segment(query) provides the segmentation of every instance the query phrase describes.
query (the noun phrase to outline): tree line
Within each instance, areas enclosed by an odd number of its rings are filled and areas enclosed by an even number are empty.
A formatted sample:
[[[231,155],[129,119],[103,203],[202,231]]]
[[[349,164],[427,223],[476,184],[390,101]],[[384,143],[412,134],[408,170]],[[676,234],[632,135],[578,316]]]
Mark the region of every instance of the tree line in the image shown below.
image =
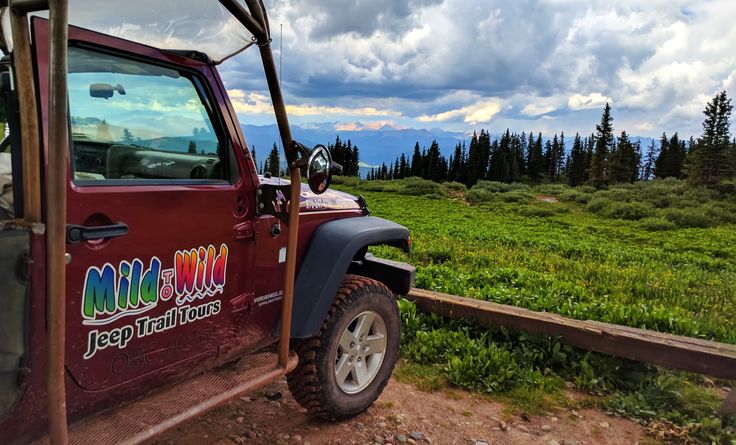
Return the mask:
[[[328,148],[334,161],[342,166],[342,174],[348,176],[359,176],[359,149],[357,145],[353,145],[350,139],[344,144],[337,135],[334,145],[328,143]],[[288,176],[288,172],[286,168],[281,169],[280,154],[278,146],[274,143],[266,159],[259,165],[257,161],[255,145],[250,150],[253,161],[257,168],[259,174],[263,174],[268,173],[272,176]]]
[[[392,162],[370,170],[367,180],[382,180],[401,179],[414,176],[439,182],[452,181],[463,183],[469,187],[481,180],[508,182],[532,181],[565,182],[572,186],[586,184],[601,187],[613,184],[668,177],[685,178],[696,184],[713,185],[736,177],[736,140],[731,139],[730,119],[733,108],[726,92],[722,90],[707,104],[704,111],[703,134],[697,139],[682,140],[677,133],[670,136],[663,133],[658,142],[652,141],[643,154],[640,142],[631,140],[625,130],[615,136],[611,104],[606,103],[594,133],[584,137],[576,133],[568,153],[565,133],[557,134],[545,141],[541,133],[513,133],[508,129],[498,138],[492,138],[487,130],[475,131],[469,143],[459,142],[449,158],[442,155],[437,142],[433,141],[429,148],[420,149],[417,141],[410,157],[403,153]],[[357,170],[345,174],[357,175]]]

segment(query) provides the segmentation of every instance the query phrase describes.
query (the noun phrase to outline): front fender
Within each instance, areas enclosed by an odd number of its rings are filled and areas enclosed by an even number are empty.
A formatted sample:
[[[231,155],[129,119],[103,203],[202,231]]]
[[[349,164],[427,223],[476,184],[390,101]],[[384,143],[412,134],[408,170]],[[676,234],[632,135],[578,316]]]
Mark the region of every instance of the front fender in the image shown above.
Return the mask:
[[[319,226],[314,233],[300,266],[295,283],[291,332],[293,338],[307,338],[317,333],[329,310],[341,283],[353,260],[360,251],[369,245],[391,245],[408,251],[410,246],[408,229],[396,223],[378,217],[364,216],[329,221]]]

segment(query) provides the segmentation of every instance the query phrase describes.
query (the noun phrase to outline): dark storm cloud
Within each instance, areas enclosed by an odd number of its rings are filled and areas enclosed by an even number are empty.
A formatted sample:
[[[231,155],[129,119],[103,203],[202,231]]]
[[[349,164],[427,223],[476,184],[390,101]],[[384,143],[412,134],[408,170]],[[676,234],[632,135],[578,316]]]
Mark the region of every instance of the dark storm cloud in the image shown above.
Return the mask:
[[[283,24],[283,89],[290,103],[316,106],[320,109],[369,108],[368,116],[386,110],[426,122],[460,122],[482,118],[541,122],[542,117],[558,123],[583,110],[596,109],[608,99],[623,113],[618,122],[632,121],[644,128],[669,128],[696,123],[706,100],[719,88],[736,88],[736,55],[732,43],[736,37],[734,0],[629,0],[625,1],[583,0],[356,0],[266,0],[274,36],[273,48],[278,59],[281,41],[279,24]],[[176,44],[190,38],[193,46],[207,39],[201,19],[208,19],[208,25],[221,23],[220,10],[204,11],[204,3],[198,0],[128,1],[125,6],[102,11],[93,0],[74,0],[83,19],[103,30],[136,31],[136,23],[144,29],[159,27],[175,31],[169,36]],[[223,64],[220,70],[228,88],[263,95],[266,88],[257,51],[250,50]],[[226,26],[223,35],[231,35],[236,31]],[[162,8],[174,11],[167,15],[159,12]],[[163,16],[163,22],[151,20]]]
[[[314,1],[300,0],[295,2],[288,2],[294,6],[295,12],[285,17],[292,20],[303,17],[313,17],[319,21],[319,25],[310,30],[310,38],[317,40],[326,40],[340,34],[355,33],[364,37],[369,36],[378,31],[384,32],[391,35],[400,35],[413,25],[414,13],[425,6],[442,3],[442,0],[362,0],[354,1],[336,0]]]
[[[651,17],[629,22],[612,8],[583,2],[550,2],[527,0],[508,2],[498,0],[392,1],[356,2],[325,0],[318,2],[277,2],[272,5],[274,37],[278,39],[277,23],[285,22],[284,77],[291,92],[300,97],[317,99],[327,94],[334,97],[351,96],[392,96],[415,100],[430,100],[448,91],[469,90],[484,96],[505,96],[522,91],[531,91],[542,97],[566,91],[573,87],[589,93],[616,84],[617,70],[623,66],[638,67],[654,53],[656,46],[646,37],[657,24]],[[233,87],[244,88],[249,82],[242,77],[233,80]],[[586,21],[597,25],[598,29],[586,27]],[[245,68],[254,67],[252,61]]]

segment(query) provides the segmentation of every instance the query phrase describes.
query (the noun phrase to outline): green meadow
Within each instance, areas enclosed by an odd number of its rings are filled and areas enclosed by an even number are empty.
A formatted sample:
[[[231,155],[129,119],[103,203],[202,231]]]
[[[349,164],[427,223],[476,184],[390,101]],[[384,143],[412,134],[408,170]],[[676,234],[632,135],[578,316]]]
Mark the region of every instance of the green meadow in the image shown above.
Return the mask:
[[[572,318],[595,320],[736,344],[736,184],[725,184],[718,189],[695,188],[679,180],[656,180],[598,190],[583,186],[506,184],[482,181],[469,190],[457,183],[439,184],[414,178],[397,181],[361,181],[336,177],[336,188],[364,196],[373,214],[406,225],[412,234],[414,250],[410,258],[393,248],[381,247],[371,249],[379,256],[410,262],[417,267],[416,287],[542,311],[553,312]],[[664,420],[675,424],[703,443],[735,443],[734,418],[720,418],[713,414],[720,401],[711,388],[712,382],[700,376],[676,372],[571,348],[550,337],[529,335],[504,329],[488,330],[460,321],[419,313],[409,301],[401,301],[404,330],[402,352],[407,362],[397,376],[424,386],[429,382],[445,382],[506,400],[522,413],[565,403],[564,388],[571,385],[597,396],[594,402],[610,412],[651,424]]]

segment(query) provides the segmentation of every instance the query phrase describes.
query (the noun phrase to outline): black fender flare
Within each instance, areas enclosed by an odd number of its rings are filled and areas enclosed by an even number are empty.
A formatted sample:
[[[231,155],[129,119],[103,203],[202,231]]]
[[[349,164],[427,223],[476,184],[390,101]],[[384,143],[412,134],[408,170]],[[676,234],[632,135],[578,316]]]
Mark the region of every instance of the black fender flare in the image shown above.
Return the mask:
[[[334,220],[321,224],[315,231],[299,268],[295,282],[292,317],[291,335],[295,338],[307,338],[317,333],[332,304],[345,275],[357,254],[372,245],[390,245],[410,251],[409,230],[398,224],[381,218],[370,216],[362,216]]]

